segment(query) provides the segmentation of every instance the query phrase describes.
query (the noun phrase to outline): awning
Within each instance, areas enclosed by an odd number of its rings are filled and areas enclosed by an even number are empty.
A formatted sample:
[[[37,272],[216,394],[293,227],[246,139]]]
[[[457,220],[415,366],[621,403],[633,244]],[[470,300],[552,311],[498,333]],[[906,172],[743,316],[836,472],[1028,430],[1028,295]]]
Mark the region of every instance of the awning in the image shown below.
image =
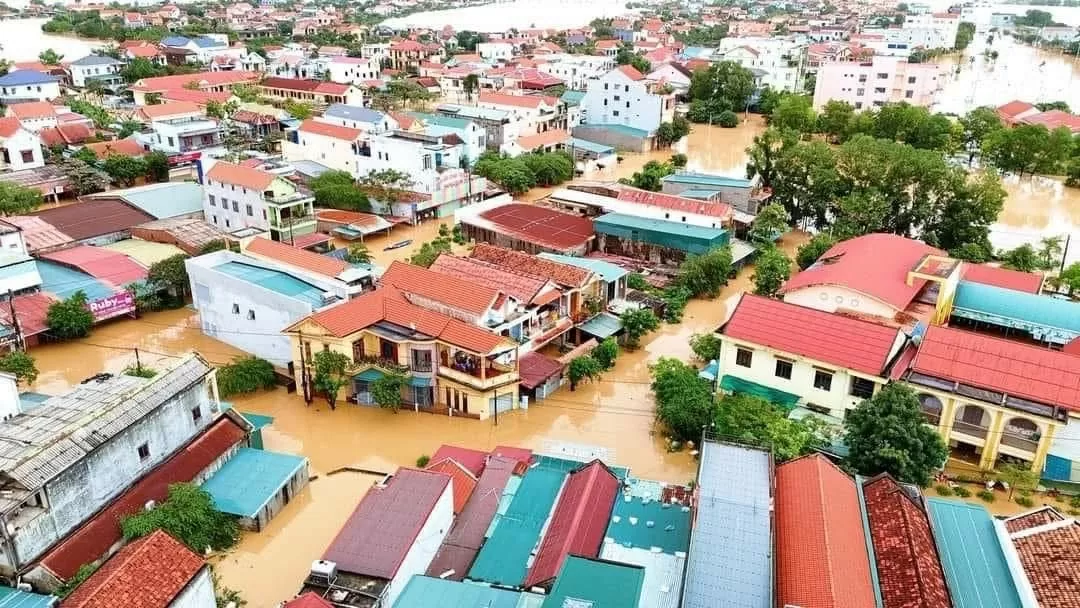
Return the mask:
[[[428,387],[433,386],[434,383],[433,378],[427,377],[411,376],[409,379],[409,385],[415,387]]]
[[[377,369],[373,368],[370,368],[355,375],[353,378],[360,381],[371,382],[383,377],[385,374]]]
[[[601,339],[604,339],[618,333],[622,328],[621,320],[617,317],[609,313],[603,312],[583,323],[578,327],[584,332]]]
[[[699,371],[698,376],[711,382],[715,382],[717,376],[719,372],[719,364],[717,360],[711,360],[703,370]]]
[[[776,389],[754,382],[729,375],[724,375],[720,384],[721,389],[736,394],[743,394],[758,397],[789,410],[799,402],[800,396]]]

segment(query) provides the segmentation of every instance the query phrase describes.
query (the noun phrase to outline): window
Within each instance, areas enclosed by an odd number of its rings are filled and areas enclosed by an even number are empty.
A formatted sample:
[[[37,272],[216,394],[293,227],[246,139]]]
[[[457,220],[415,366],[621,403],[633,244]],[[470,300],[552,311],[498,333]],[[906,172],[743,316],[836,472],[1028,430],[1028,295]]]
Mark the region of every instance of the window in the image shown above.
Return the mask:
[[[775,367],[775,376],[786,379],[791,379],[793,366],[792,362],[784,359],[777,359]]]
[[[624,88],[625,92],[629,92],[629,85],[625,85]]]
[[[169,148],[174,146],[174,138],[170,136],[168,137],[167,138]]]
[[[21,153],[22,162],[27,163],[32,163],[34,160],[34,155],[33,150],[22,150]]]
[[[877,73],[876,75],[877,79],[886,79],[888,78],[888,74],[886,73]]]
[[[752,358],[753,354],[751,350],[740,348],[738,348],[736,354],[736,365],[749,368],[752,366]]]
[[[886,89],[882,87],[876,87],[874,90],[875,94],[884,94],[886,91]]]
[[[237,303],[232,304],[232,314],[237,315],[239,314],[239,307]]]
[[[852,396],[864,399],[868,399],[873,396],[874,384],[872,381],[863,378],[853,377],[851,383],[849,394]]]
[[[253,216],[253,209],[251,205],[246,205],[246,212],[248,216]]]
[[[213,217],[212,215],[212,220],[215,225],[218,223],[217,217],[215,214]]]
[[[216,206],[215,202],[216,200],[214,195],[209,195],[208,197],[209,205],[212,206]]]
[[[226,228],[231,227],[229,219],[225,219],[225,226],[228,227]]]
[[[235,212],[239,213],[239,208],[238,201],[233,200],[235,201],[232,201],[232,208],[233,212]]]
[[[809,410],[817,413],[827,415],[831,415],[831,411],[829,408],[810,403],[808,403],[803,406]]]
[[[608,100],[605,98],[603,101],[603,105],[606,106],[608,105]]]
[[[858,110],[863,108],[863,102],[860,101],[855,103],[854,108]]]
[[[614,110],[612,115],[618,117],[620,114],[618,110]]]
[[[814,379],[813,386],[818,389],[825,391],[830,391],[833,377],[831,372],[816,369]]]
[[[909,76],[907,80],[908,84],[914,84],[916,81],[916,77],[912,76]]]
[[[247,320],[251,321],[255,320],[255,314],[253,309],[249,309],[247,312]]]
[[[914,91],[912,90],[907,90],[905,93],[905,99],[909,99],[913,98]]]
[[[863,88],[859,88],[858,90],[857,88],[856,95],[859,96],[864,96],[865,94],[865,89]]]
[[[202,419],[202,415],[201,408],[197,406],[191,409],[191,413],[193,422],[198,423]]]
[[[146,460],[150,455],[150,451],[148,443],[144,443],[137,447],[137,452],[140,460]]]
[[[627,100],[626,104],[625,104],[627,109],[631,108],[630,107],[630,102],[628,101]]]

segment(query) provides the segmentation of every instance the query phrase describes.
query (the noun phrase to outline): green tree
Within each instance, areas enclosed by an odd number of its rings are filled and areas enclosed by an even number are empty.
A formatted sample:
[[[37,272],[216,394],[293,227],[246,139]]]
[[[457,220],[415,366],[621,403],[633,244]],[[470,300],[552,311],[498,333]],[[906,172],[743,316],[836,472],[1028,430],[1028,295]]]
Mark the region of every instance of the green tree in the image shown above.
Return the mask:
[[[129,156],[114,154],[110,154],[102,164],[102,169],[109,175],[113,182],[124,187],[132,187],[137,179],[146,175],[147,171],[146,163],[141,159]]]
[[[716,124],[723,128],[734,128],[738,126],[739,122],[739,117],[733,110],[724,110],[719,113],[716,118]]]
[[[571,391],[576,390],[576,386],[583,380],[594,380],[599,378],[604,368],[602,364],[592,355],[582,355],[571,360],[567,368],[567,375],[570,382],[570,387]]]
[[[177,254],[156,262],[150,266],[147,277],[148,281],[179,296],[183,296],[188,291],[189,281],[185,262],[189,257],[185,254]]]
[[[417,266],[430,267],[442,253],[450,253],[452,250],[452,242],[451,238],[445,237],[439,237],[431,241],[422,244],[418,252],[411,256],[409,262]]]
[[[64,54],[59,54],[54,50],[49,48],[39,53],[38,58],[41,63],[47,66],[58,66],[63,58]]]
[[[532,174],[536,185],[543,187],[548,187],[568,181],[574,177],[574,162],[567,153],[559,152],[552,153],[537,153],[525,154],[520,157],[521,160]]]
[[[72,159],[81,161],[88,164],[97,164],[97,157],[91,149],[87,147],[83,147],[78,150],[72,155]]]
[[[1058,236],[1051,236],[1047,237],[1043,237],[1040,241],[1039,255],[1042,269],[1047,270],[1055,268],[1059,261],[1059,257],[1062,252],[1062,237]]]
[[[836,239],[829,233],[818,233],[811,238],[808,242],[800,246],[796,254],[796,262],[800,270],[804,270],[812,265],[836,243]]]
[[[65,599],[73,593],[76,589],[96,572],[99,566],[89,563],[80,565],[74,576],[63,582],[53,594],[62,600]]]
[[[944,464],[948,454],[947,448],[937,431],[927,424],[918,399],[912,389],[902,384],[891,383],[882,388],[870,399],[865,400],[853,410],[849,411],[845,420],[845,443],[849,449],[848,463],[860,474],[870,476],[886,472],[901,481],[926,486],[930,482],[933,472]]]
[[[973,109],[959,119],[962,130],[963,145],[968,154],[968,164],[971,165],[976,155],[989,135],[1003,128],[1001,120],[994,107],[982,106]]]
[[[1071,113],[1070,107],[1068,103],[1059,99],[1058,101],[1036,103],[1035,106],[1040,112],[1044,112],[1056,110],[1068,113]]]
[[[755,287],[754,293],[761,296],[773,297],[790,277],[791,260],[779,249],[775,247],[768,247],[760,251],[754,265],[754,273],[752,277]]]
[[[714,333],[709,333],[695,334],[691,336],[690,343],[691,349],[697,358],[706,363],[715,360],[719,360],[721,354],[722,340]]]
[[[370,264],[373,260],[371,252],[365,244],[361,243],[351,243],[348,247],[348,252],[344,260],[351,264]]]
[[[1039,481],[1039,474],[1028,466],[1009,463],[997,470],[997,478],[1009,485],[1009,492],[1008,499],[1011,500],[1016,489],[1029,490],[1035,488]]]
[[[0,181],[0,216],[17,215],[36,210],[43,202],[41,193],[38,189],[29,188],[13,182]]]
[[[313,115],[313,110],[311,105],[306,103],[292,100],[286,100],[282,108],[290,115],[298,120],[305,120],[309,118]]]
[[[656,416],[672,437],[680,441],[699,441],[704,428],[712,423],[715,411],[712,386],[705,380],[699,377],[697,369],[674,358],[660,357],[656,363],[651,366],[652,379],[651,386],[656,402]]]
[[[62,159],[57,163],[69,182],[71,192],[79,196],[103,191],[108,185],[108,177],[80,158],[72,157],[73,158]]]
[[[1024,173],[1031,173],[1037,170],[1044,157],[1044,151],[1050,147],[1050,133],[1044,125],[1017,125],[1008,129],[999,129],[988,134],[982,142],[982,156],[987,163],[1003,172],[1016,172],[1022,177]]]
[[[639,346],[641,338],[648,333],[655,330],[659,327],[659,321],[651,309],[645,308],[636,309],[636,308],[625,310],[620,316],[620,320],[622,325],[625,338],[625,342],[628,348],[634,349]]]
[[[214,239],[204,244],[200,249],[198,255],[203,255],[217,251],[228,249],[228,245],[224,239]]]
[[[786,95],[780,101],[771,114],[769,125],[782,130],[790,130],[804,134],[810,134],[816,129],[817,121],[817,116],[814,110],[811,97],[803,95]]]
[[[771,246],[779,236],[783,235],[789,228],[790,217],[788,212],[780,202],[773,202],[762,208],[753,222],[749,231],[748,237],[751,243],[760,248]]]
[[[14,350],[9,352],[0,358],[0,371],[15,375],[17,383],[24,383],[31,385],[35,382],[38,376],[38,370],[36,367],[35,359],[24,351],[18,350]]]
[[[481,155],[473,167],[473,172],[494,182],[514,196],[526,192],[537,184],[537,178],[524,159],[520,157],[512,158],[488,152]]]
[[[855,114],[854,107],[848,102],[837,100],[830,100],[825,105],[817,119],[818,130],[827,136],[830,141],[836,143],[843,141],[847,135],[849,127]]]
[[[88,335],[94,322],[94,318],[88,307],[88,300],[84,291],[80,290],[63,300],[51,303],[47,311],[46,320],[46,325],[53,336],[60,339],[70,339],[84,337]]]
[[[474,96],[479,89],[479,76],[476,74],[469,74],[462,80],[462,84],[467,100],[471,102]]]
[[[989,261],[992,257],[990,249],[988,246],[981,243],[974,243],[968,242],[949,250],[950,256],[962,260],[975,263],[983,263]]]
[[[396,414],[398,410],[403,403],[402,390],[408,385],[408,380],[405,375],[395,372],[390,372],[373,381],[370,388],[373,399],[381,408],[390,409]]]
[[[1017,270],[1023,272],[1033,272],[1041,266],[1039,256],[1032,245],[1028,244],[1023,244],[1013,249],[1003,253],[1001,257],[1006,268]]]
[[[314,373],[313,384],[316,390],[322,392],[331,410],[335,409],[339,391],[347,382],[346,372],[351,362],[348,356],[335,350],[321,350],[313,355],[313,369]]]
[[[240,533],[236,519],[232,516],[218,511],[210,494],[194,483],[177,483],[169,486],[167,499],[153,508],[122,517],[119,523],[125,539],[130,541],[148,535],[157,530],[163,530],[200,555],[208,549],[217,550],[229,549],[239,541]]]
[[[746,151],[748,155],[747,170],[747,178],[759,176],[762,186],[769,188],[775,188],[777,180],[776,163],[782,155],[787,144],[778,130],[770,128],[759,135],[754,136],[752,144]]]
[[[1065,268],[1060,274],[1058,278],[1061,287],[1065,288],[1070,296],[1071,296],[1080,289],[1080,262],[1074,262]]]
[[[148,181],[159,182],[168,182],[170,178],[168,158],[164,152],[158,151],[154,151],[147,154],[143,159],[146,172],[146,177]]]
[[[635,172],[627,182],[634,187],[655,192],[659,192],[662,188],[663,178],[674,173],[674,167],[668,163],[663,163],[656,161],[648,161],[640,171]]]
[[[613,337],[609,337],[600,342],[589,355],[599,363],[602,369],[607,370],[613,368],[619,353],[619,347],[617,342]]]
[[[217,372],[217,382],[220,396],[226,398],[239,394],[250,393],[260,389],[272,389],[276,383],[276,374],[272,364],[267,360],[252,356],[242,356],[219,368]]]
[[[970,22],[960,22],[957,33],[954,46],[955,50],[962,50],[966,49],[973,39],[975,34],[975,24]]]
[[[687,156],[685,154],[677,153],[671,156],[669,160],[670,165],[677,169],[685,168],[687,166],[688,160]]]
[[[127,83],[133,83],[141,79],[161,76],[165,74],[165,70],[146,58],[138,57],[133,59],[119,71],[121,76]]]
[[[721,61],[713,64],[708,68],[699,69],[692,74],[688,95],[691,100],[723,99],[729,105],[729,109],[744,109],[754,89],[754,75],[750,70],[732,61]]]
[[[719,436],[746,443],[770,447],[776,462],[783,462],[812,452],[823,444],[821,428],[813,418],[796,421],[788,419],[785,411],[773,404],[756,396],[737,394],[724,396],[717,404],[712,430]]]
[[[684,287],[695,297],[715,297],[723,286],[727,283],[732,271],[732,257],[730,247],[725,246],[701,255],[690,255],[681,264],[675,281],[677,285]]]

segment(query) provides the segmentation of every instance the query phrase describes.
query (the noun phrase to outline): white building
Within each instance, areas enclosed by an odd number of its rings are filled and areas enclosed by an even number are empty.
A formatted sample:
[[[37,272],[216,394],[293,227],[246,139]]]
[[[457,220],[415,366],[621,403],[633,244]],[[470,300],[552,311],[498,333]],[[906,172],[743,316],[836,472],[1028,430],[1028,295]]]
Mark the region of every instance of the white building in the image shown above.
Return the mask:
[[[907,14],[901,31],[907,32],[904,36],[916,46],[922,46],[926,48],[943,48],[952,49],[955,44],[959,26],[961,19],[959,14],[951,13],[928,13]]]
[[[622,125],[654,134],[662,122],[670,121],[674,113],[674,97],[670,94],[662,94],[657,91],[658,85],[655,81],[649,80],[631,66],[621,66],[596,80],[590,81],[587,92],[582,102],[583,123],[590,125]]]
[[[537,64],[537,69],[563,80],[569,90],[586,90],[589,81],[599,78],[616,67],[616,63],[614,57],[604,56],[559,54],[544,55],[544,63]]]
[[[124,64],[120,61],[111,57],[102,55],[89,55],[70,63],[69,68],[72,79],[72,83],[75,87],[84,88],[91,81],[99,81],[108,86],[117,84],[123,81],[119,73]]]
[[[314,119],[318,121],[359,130],[366,134],[378,134],[396,130],[401,127],[396,120],[391,116],[369,108],[342,104],[333,104],[327,108],[323,115]]]
[[[61,94],[59,77],[32,70],[17,70],[0,77],[0,103],[5,104],[22,101],[46,101],[58,98]]]
[[[367,81],[376,81],[380,78],[381,70],[380,60],[376,58],[358,58],[343,56],[336,56],[325,59],[325,68],[330,80],[337,83],[356,84],[361,84]]]
[[[282,142],[282,154],[287,161],[305,160],[313,161],[335,170],[344,171],[354,175],[358,173],[357,161],[363,137],[362,130],[310,119],[303,121],[297,130],[289,133],[287,139]]]
[[[325,306],[348,299],[349,287],[345,282],[328,278],[309,271],[301,273],[264,258],[257,258],[226,250],[188,259],[185,263],[193,296],[193,305],[198,312],[202,332],[281,367],[287,367],[291,360],[290,338],[279,331]]]
[[[398,131],[369,138],[367,147],[360,147],[360,154],[357,160],[357,174],[362,175],[375,171],[394,169],[409,175],[412,181],[411,190],[429,193],[434,191],[436,183],[441,173],[449,168],[459,168],[465,152],[463,143],[456,136],[450,137],[435,136],[411,132]],[[446,139],[452,139],[454,143],[446,143]]]
[[[879,107],[887,103],[904,102],[928,108],[934,103],[937,93],[944,85],[944,78],[938,65],[934,63],[913,64],[896,57],[874,56],[871,61],[858,62],[846,61],[823,63],[819,68],[814,91],[814,108],[820,110],[830,99],[848,102],[857,110]]]
[[[314,198],[289,181],[274,173],[217,160],[205,174],[203,181],[205,195],[203,209],[208,222],[228,233],[246,228],[269,231],[272,239],[279,241],[314,232],[316,223],[313,206]]]
[[[0,119],[0,170],[14,171],[44,167],[45,161],[40,138],[23,127],[17,118],[8,116]]]
[[[58,123],[58,109],[52,103],[41,101],[14,104],[7,107],[7,114],[17,119],[25,129],[36,135],[46,128],[55,128]],[[71,111],[65,108],[65,112]]]
[[[515,128],[511,131],[517,136],[526,136],[544,132],[551,129],[567,129],[566,105],[558,98],[539,95],[518,95],[490,92],[481,92],[477,105],[482,108],[508,112],[514,118]]]
[[[752,71],[765,73],[759,75],[758,79],[761,86],[768,86],[774,90],[793,92],[802,92],[802,71],[807,45],[801,38],[776,38],[742,37],[740,38],[726,38],[722,40],[715,55],[715,59],[732,61]]]
[[[202,116],[168,118],[153,121],[148,125],[152,132],[137,134],[137,140],[154,150],[163,152],[168,155],[185,154],[193,152],[203,152],[215,156],[225,151],[220,126],[217,120]]]
[[[501,61],[506,62],[513,58],[514,52],[514,45],[508,42],[498,41],[493,42],[481,42],[477,44],[477,51],[480,56],[487,61],[496,62]]]
[[[42,283],[42,279],[38,271],[35,260],[28,254],[21,229],[15,225],[0,221],[0,294],[18,294],[25,291],[35,291]]]

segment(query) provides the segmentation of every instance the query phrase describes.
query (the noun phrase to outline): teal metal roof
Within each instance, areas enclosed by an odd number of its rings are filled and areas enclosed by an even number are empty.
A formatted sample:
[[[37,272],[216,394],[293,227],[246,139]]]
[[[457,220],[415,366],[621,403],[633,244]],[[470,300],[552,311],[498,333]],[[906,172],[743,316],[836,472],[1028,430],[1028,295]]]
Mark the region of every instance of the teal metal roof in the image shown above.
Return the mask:
[[[691,172],[682,172],[665,176],[661,181],[668,182],[708,186],[752,188],[752,181],[748,179],[729,177],[724,176]]]
[[[480,584],[414,575],[408,582],[392,608],[430,608],[436,606],[440,608],[517,608],[521,593],[495,588]]]
[[[615,503],[612,515],[605,536],[624,546],[649,549],[658,546],[664,553],[687,552],[689,547],[690,521],[690,512],[679,506],[655,500],[646,501],[638,497],[618,497]]]
[[[385,374],[377,369],[373,368],[368,369],[360,372],[352,377],[356,380],[371,382],[383,377]]]
[[[416,112],[412,112],[408,114],[416,119],[424,121],[429,125],[443,127],[461,131],[467,130],[472,121],[465,119],[452,117],[436,114]]]
[[[678,193],[678,196],[686,198],[690,198],[704,200],[709,199],[716,195],[719,191],[718,190],[700,189],[687,189],[689,190],[684,190]]]
[[[255,517],[259,512],[299,470],[306,466],[308,460],[303,457],[243,447],[238,449],[237,453],[201,486],[213,497],[215,507],[222,512],[242,517]]]
[[[620,318],[608,313],[604,312],[595,316],[583,323],[579,325],[579,329],[584,332],[596,337],[602,339],[612,336],[622,329],[622,324]]]
[[[648,138],[650,134],[648,131],[618,124],[609,124],[605,123],[599,124],[594,124],[590,123],[581,126],[591,128],[596,128],[626,135],[642,139]]]
[[[268,269],[235,261],[229,261],[213,267],[218,271],[250,283],[278,293],[307,303],[315,308],[321,307],[323,301],[322,296],[323,290],[286,272]]]
[[[37,265],[38,271],[42,279],[42,290],[52,294],[61,299],[66,299],[81,290],[86,294],[88,300],[92,301],[111,296],[117,291],[102,281],[87,274],[50,261],[38,260]]]
[[[588,464],[588,462],[546,455],[542,454],[534,455],[534,461],[537,467],[542,467],[554,470],[558,470],[568,474]],[[629,469],[625,467],[614,466],[608,465],[609,470],[611,470],[620,481],[626,481],[629,475]]]
[[[121,190],[109,191],[100,196],[121,197],[134,206],[159,219],[163,219],[199,213],[203,211],[203,190],[200,185],[192,182],[168,182],[154,184]]]
[[[10,587],[0,586],[0,608],[50,608],[58,603],[58,598],[50,595],[45,595],[21,591]]]
[[[560,99],[568,105],[572,106],[576,105],[580,105],[586,95],[585,91],[568,90],[564,92]]]
[[[257,431],[271,424],[275,419],[271,416],[263,415],[254,413],[240,412],[240,414],[253,426],[253,431]]]
[[[1000,326],[1027,331],[1036,339],[1065,344],[1080,336],[1080,303],[977,283],[960,281],[954,301],[952,316],[990,323]]]
[[[589,607],[594,608],[631,608],[639,605],[639,600],[644,584],[645,568],[592,559],[571,555],[566,558],[551,590],[543,604],[543,608]]]
[[[593,142],[577,138],[571,138],[571,146],[575,148],[579,148],[598,155],[603,155],[610,154],[615,152],[615,148],[607,145]]]
[[[628,271],[614,264],[601,260],[548,253],[539,253],[538,257],[552,261],[574,266],[588,270],[600,275],[605,282],[613,282],[629,274]]]
[[[1020,596],[1002,549],[992,516],[981,505],[955,500],[928,498],[927,504],[949,589],[955,608],[1023,608]]]
[[[593,219],[595,232],[676,249],[690,253],[701,254],[727,244],[730,237],[726,230],[693,225],[665,220],[655,219],[616,213],[609,213]]]
[[[760,398],[785,408],[790,409],[796,405],[801,398],[797,395],[773,388],[751,381],[729,375],[724,375],[721,380],[720,387],[725,390],[735,394],[744,394]]]

